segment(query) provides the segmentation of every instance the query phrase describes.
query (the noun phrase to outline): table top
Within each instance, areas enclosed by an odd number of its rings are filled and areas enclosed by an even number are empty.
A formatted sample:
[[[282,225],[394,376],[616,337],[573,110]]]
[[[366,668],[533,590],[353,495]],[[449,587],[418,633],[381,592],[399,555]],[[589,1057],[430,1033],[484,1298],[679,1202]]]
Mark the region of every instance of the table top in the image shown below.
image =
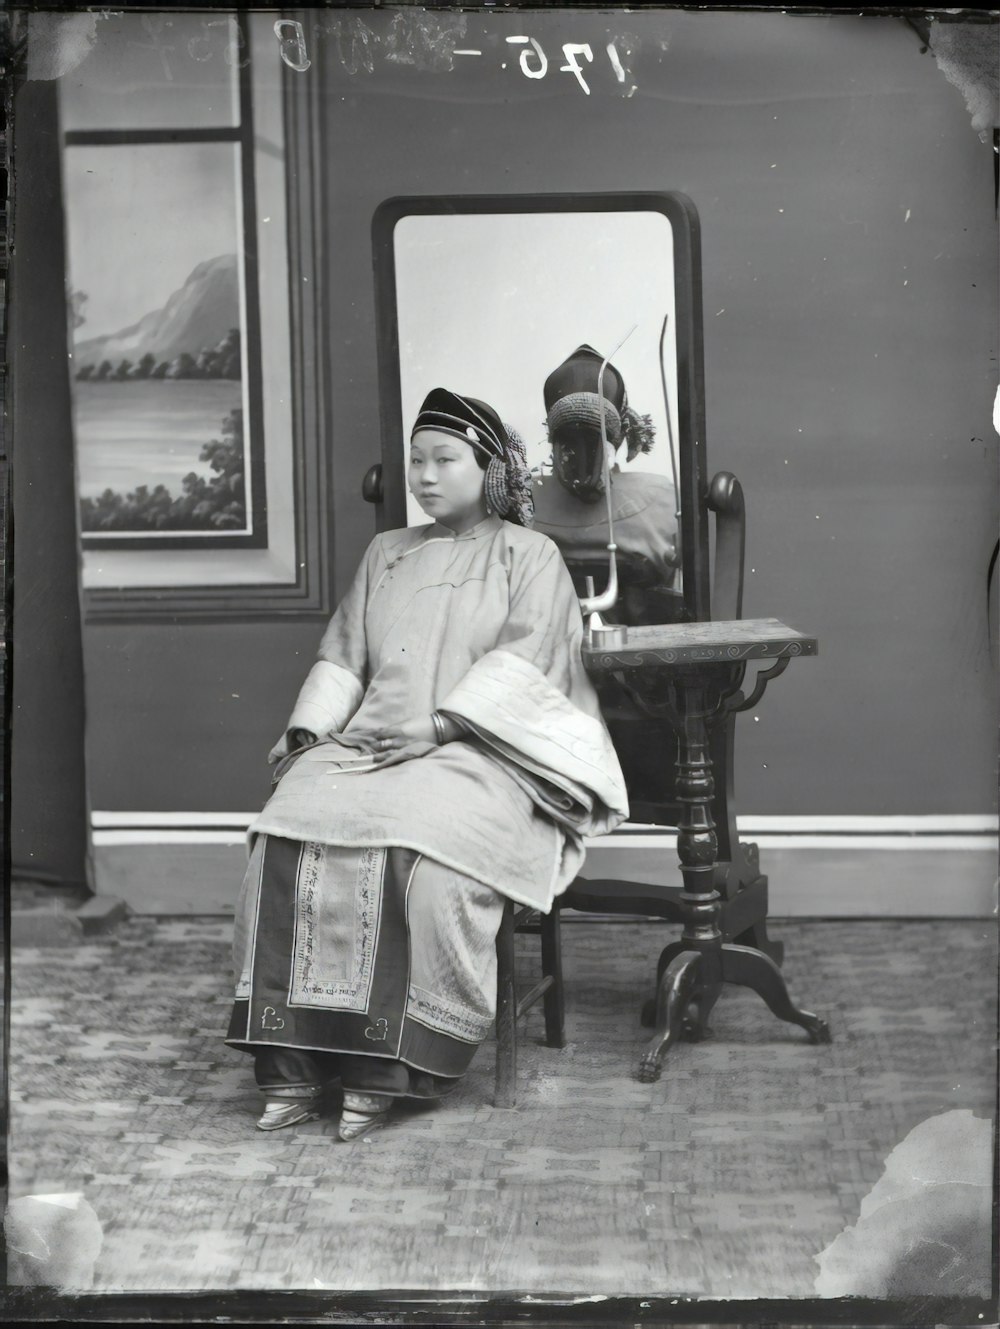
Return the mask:
[[[591,668],[608,669],[703,662],[718,663],[735,663],[746,660],[815,655],[819,652],[817,640],[773,618],[628,627],[626,644],[622,646],[594,645],[584,637],[583,660]]]

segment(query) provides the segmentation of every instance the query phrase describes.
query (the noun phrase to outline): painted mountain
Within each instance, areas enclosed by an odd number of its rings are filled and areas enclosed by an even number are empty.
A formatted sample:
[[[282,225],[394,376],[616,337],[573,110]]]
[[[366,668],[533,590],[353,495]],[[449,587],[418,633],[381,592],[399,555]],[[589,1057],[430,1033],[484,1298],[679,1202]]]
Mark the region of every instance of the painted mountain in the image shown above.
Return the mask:
[[[182,287],[171,295],[162,309],[148,313],[136,323],[115,333],[79,341],[73,346],[77,377],[90,377],[105,361],[113,373],[123,362],[136,367],[144,361],[153,376],[188,376],[184,368],[197,363],[200,357],[226,355],[230,372],[220,372],[217,362],[212,377],[239,377],[239,343],[240,311],[238,257],[234,254],[224,254],[196,265]]]

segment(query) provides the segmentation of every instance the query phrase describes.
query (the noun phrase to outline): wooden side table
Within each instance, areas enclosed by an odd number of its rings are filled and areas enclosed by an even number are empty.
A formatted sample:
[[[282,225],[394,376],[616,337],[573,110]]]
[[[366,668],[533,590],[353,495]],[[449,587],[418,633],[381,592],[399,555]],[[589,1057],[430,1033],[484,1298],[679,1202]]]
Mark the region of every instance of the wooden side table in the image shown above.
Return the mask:
[[[663,1055],[680,1036],[695,1042],[705,1034],[709,1016],[725,982],[745,986],[757,992],[777,1017],[805,1028],[812,1043],[830,1043],[830,1029],[822,1019],[793,1005],[780,969],[768,955],[753,947],[723,941],[720,925],[720,897],[712,882],[719,845],[711,812],[714,778],[709,752],[709,730],[728,714],[755,706],[770,681],[782,673],[792,658],[817,654],[817,641],[772,618],[613,629],[588,633],[583,650],[584,665],[592,675],[611,674],[627,689],[645,714],[668,717],[678,736],[677,789],[683,812],[678,827],[678,854],[684,885],[680,900],[683,918],[682,937],[665,948],[658,961],[655,1003],[648,1003],[643,1018],[657,1029],[640,1060],[638,1078],[648,1083],[660,1079]],[[748,696],[740,690],[750,660],[775,662],[759,672]]]

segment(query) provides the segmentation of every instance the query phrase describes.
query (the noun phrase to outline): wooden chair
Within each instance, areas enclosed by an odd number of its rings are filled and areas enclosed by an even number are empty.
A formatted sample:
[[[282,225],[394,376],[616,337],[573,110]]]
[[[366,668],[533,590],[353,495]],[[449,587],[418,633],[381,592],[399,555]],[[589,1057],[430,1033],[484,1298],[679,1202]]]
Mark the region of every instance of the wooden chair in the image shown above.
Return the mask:
[[[559,914],[555,908],[547,915],[529,907],[517,905],[507,900],[496,944],[498,961],[497,984],[495,1107],[513,1108],[516,1101],[517,1021],[530,1008],[543,998],[547,1046],[564,1047],[564,1005],[559,922]],[[515,936],[518,932],[539,935],[541,942],[542,979],[522,995],[518,996],[515,978]]]

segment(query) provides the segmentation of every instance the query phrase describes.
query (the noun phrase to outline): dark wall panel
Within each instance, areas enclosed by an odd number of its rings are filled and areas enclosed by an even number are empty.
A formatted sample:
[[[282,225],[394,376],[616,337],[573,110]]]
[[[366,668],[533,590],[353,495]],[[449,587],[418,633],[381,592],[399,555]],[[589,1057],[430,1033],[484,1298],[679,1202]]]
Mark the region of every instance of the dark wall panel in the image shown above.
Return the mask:
[[[11,504],[15,533],[13,572],[10,835],[13,874],[70,885],[88,884],[88,818],[84,765],[84,700],[79,582],[69,384],[65,356],[65,297],[56,97],[54,85],[37,81],[19,90],[15,112],[14,186],[16,201],[10,284],[11,399],[14,422],[11,452]]]

